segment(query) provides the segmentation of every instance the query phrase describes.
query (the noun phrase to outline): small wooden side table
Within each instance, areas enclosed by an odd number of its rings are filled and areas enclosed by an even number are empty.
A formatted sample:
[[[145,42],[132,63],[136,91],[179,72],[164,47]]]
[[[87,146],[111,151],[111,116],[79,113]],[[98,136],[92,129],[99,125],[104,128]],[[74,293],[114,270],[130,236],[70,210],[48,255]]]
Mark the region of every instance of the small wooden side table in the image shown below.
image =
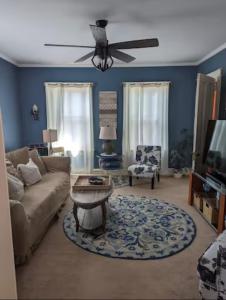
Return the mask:
[[[81,227],[85,230],[92,231],[97,229],[102,226],[103,231],[105,231],[106,219],[106,203],[111,195],[112,193],[112,189],[111,189],[107,191],[93,191],[71,192],[70,196],[74,204],[73,207],[73,213],[75,218],[76,224],[76,232],[78,232],[80,227]],[[79,208],[83,210],[84,210],[84,214],[88,213],[88,210],[93,210],[94,208],[93,213],[98,206],[101,210],[102,218],[101,226],[90,228],[88,229],[81,225],[79,220],[78,211]],[[96,213],[94,213],[92,217],[95,218],[99,218],[99,215]],[[88,223],[92,224],[92,220],[88,220],[91,221]]]

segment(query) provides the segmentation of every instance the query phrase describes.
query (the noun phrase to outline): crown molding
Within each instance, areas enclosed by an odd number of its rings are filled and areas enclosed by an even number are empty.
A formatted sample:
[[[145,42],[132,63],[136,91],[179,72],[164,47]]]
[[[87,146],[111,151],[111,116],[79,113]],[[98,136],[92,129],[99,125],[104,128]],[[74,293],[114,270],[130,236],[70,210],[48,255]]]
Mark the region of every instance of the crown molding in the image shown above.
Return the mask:
[[[147,63],[127,64],[114,64],[112,68],[124,68],[147,67],[167,67],[186,66],[193,66],[196,64],[193,62],[185,62],[181,63]],[[37,67],[44,68],[46,67],[53,68],[93,68],[93,65],[91,64],[62,64],[56,65],[50,64],[19,64],[18,67],[24,67],[28,68]]]
[[[217,48],[206,55],[201,59],[199,61],[198,60],[196,64],[199,65],[209,59],[223,50],[226,49],[226,43],[223,44]]]
[[[220,46],[206,55],[201,59],[197,61],[192,62],[170,63],[147,63],[123,64],[117,63],[112,67],[114,68],[118,68],[147,67],[167,67],[188,66],[197,66],[209,59],[223,50],[226,49],[226,43],[225,43]],[[16,62],[16,61],[4,54],[0,53],[0,57],[8,62],[13,64],[18,67],[31,68],[33,67],[38,68],[69,68],[90,68],[94,66],[91,63],[89,64],[55,64],[57,65],[49,64],[20,64]]]
[[[0,58],[1,58],[6,61],[16,66],[17,66],[19,65],[15,62],[17,61],[15,61],[6,55],[1,53],[0,54]]]

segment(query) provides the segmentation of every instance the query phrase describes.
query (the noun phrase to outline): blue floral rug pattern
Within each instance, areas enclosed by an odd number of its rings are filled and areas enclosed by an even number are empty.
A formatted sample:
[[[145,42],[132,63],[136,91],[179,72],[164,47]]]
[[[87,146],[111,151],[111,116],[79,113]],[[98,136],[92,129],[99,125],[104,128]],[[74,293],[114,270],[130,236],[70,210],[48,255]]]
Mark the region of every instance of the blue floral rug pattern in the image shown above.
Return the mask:
[[[118,196],[109,198],[109,204],[108,215],[105,233],[88,233],[82,230],[76,233],[75,228],[75,220],[72,212],[69,212],[65,217],[63,226],[66,236],[77,245],[84,249],[94,253],[114,258],[135,259],[141,260],[144,259],[159,259],[173,255],[183,250],[191,244],[196,234],[196,227],[191,217],[183,210],[172,204],[155,199],[144,197],[137,197],[133,195],[127,196]]]

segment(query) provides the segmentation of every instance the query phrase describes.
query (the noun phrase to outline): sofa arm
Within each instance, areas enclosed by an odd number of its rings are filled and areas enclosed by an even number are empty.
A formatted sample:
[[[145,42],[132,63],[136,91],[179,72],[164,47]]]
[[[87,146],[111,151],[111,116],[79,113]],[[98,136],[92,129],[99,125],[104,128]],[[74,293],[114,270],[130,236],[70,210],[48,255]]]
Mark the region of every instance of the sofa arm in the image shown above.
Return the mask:
[[[67,173],[70,174],[71,168],[71,161],[70,157],[64,157],[58,156],[60,157],[54,156],[43,156],[41,157],[46,167],[48,172],[53,172],[62,171]]]
[[[14,250],[15,260],[17,264],[22,263],[26,260],[30,253],[29,252],[29,222],[27,217],[23,206],[21,202],[16,200],[10,200],[10,206],[11,220],[12,228],[13,244]]]

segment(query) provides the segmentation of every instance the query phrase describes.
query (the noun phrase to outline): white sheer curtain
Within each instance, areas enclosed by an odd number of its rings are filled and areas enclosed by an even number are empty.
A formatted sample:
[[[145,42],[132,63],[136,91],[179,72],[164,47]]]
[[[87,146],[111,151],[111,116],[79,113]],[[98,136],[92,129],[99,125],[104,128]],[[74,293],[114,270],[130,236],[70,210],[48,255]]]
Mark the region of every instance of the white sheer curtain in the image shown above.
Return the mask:
[[[151,83],[141,82],[143,83],[124,83],[123,121],[123,154],[125,167],[134,162],[137,145],[151,145],[155,146],[157,145],[161,146],[161,152],[162,158],[161,165],[162,173],[168,173],[168,108],[169,86],[169,82]]]
[[[63,146],[66,152],[66,154],[71,156],[72,164],[72,173],[89,172],[93,169],[93,121],[92,98],[92,83],[47,83],[45,84],[46,94],[47,128],[53,129],[57,129],[58,135],[58,140],[53,146]]]

